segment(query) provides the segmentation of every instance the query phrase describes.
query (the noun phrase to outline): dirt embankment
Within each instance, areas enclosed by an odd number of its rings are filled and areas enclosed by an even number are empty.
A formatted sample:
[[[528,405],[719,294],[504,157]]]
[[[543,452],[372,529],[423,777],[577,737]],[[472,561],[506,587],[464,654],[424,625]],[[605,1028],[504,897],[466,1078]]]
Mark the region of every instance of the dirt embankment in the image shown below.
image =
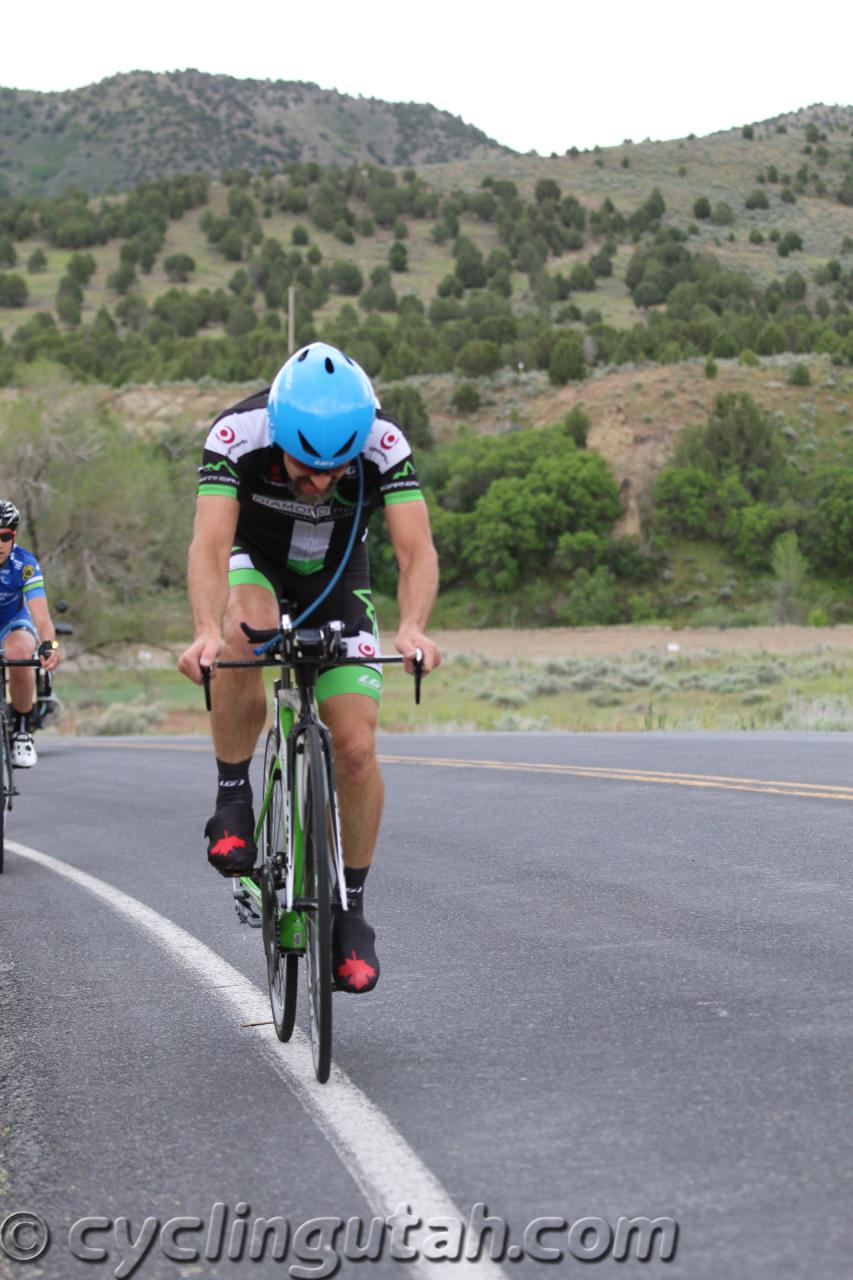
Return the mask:
[[[853,625],[820,628],[795,626],[753,627],[730,629],[672,629],[656,626],[617,626],[578,628],[450,630],[431,633],[444,652],[450,654],[479,654],[493,659],[514,660],[526,659],[539,660],[572,657],[617,657],[654,649],[665,650],[671,645],[677,645],[680,652],[696,654],[717,650],[729,653],[802,653],[820,646],[835,649],[853,649]]]

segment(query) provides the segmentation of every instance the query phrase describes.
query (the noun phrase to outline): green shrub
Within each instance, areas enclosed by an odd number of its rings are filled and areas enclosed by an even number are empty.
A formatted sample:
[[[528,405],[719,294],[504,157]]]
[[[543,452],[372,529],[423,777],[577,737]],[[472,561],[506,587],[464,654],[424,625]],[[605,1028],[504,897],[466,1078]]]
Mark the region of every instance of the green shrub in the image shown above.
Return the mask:
[[[470,382],[463,382],[455,390],[452,399],[452,405],[459,412],[465,414],[474,412],[481,407],[481,398],[477,389]]]
[[[653,495],[656,517],[661,526],[672,534],[701,538],[707,535],[709,528],[713,479],[706,471],[694,466],[681,467],[670,464],[663,467],[656,480]]]
[[[578,448],[585,448],[590,425],[590,419],[580,406],[574,406],[564,420],[563,425],[564,429],[574,441]]]
[[[797,362],[790,370],[788,377],[789,384],[796,386],[807,386],[811,385],[811,376],[809,366],[802,362]]]
[[[498,344],[492,341],[475,339],[465,343],[458,353],[456,361],[458,368],[464,373],[470,376],[484,376],[495,372],[502,363]]]
[[[555,385],[563,385],[569,381],[582,380],[586,373],[582,339],[578,334],[573,333],[561,337],[554,343],[548,365],[549,380]]]

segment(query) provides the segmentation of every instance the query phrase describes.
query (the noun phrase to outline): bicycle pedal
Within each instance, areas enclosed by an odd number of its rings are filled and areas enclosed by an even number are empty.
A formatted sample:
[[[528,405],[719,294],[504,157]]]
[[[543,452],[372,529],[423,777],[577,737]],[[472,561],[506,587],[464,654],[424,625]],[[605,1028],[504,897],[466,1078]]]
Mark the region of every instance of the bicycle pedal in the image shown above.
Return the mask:
[[[245,924],[252,928],[262,928],[262,919],[260,914],[255,908],[248,895],[235,895],[234,900],[235,908],[238,918],[242,924]]]

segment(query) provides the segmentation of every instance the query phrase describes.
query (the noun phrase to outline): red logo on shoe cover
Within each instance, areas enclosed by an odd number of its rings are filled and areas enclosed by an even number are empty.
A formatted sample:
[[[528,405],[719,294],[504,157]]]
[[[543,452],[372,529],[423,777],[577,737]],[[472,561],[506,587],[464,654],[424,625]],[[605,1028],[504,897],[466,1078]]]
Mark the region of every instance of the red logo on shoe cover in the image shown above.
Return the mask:
[[[217,437],[224,443],[229,445],[233,443],[235,439],[235,432],[231,427],[223,426],[217,430]]]
[[[383,435],[380,442],[383,450],[390,450],[397,442],[399,438],[395,432],[391,431],[387,431]]]
[[[370,964],[356,956],[354,949],[350,956],[338,967],[337,974],[345,983],[353,989],[358,991],[362,990],[370,985],[370,980],[376,976],[376,971]]]
[[[210,856],[226,856],[236,849],[245,848],[247,843],[245,840],[237,836],[229,834],[226,828],[222,837],[210,848]]]
[[[375,654],[375,650],[374,646],[366,642],[361,642],[358,647],[358,652],[363,656],[372,656]]]

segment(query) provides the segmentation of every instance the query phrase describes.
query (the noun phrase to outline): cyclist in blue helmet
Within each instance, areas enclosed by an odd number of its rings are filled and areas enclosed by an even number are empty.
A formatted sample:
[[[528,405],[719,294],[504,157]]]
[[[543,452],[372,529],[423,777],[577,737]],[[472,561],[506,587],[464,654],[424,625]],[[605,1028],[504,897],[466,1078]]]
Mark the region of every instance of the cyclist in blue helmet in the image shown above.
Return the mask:
[[[398,425],[382,411],[366,373],[339,349],[314,342],[290,357],[269,387],[224,412],[213,422],[204,447],[188,571],[188,586],[195,636],[178,663],[183,673],[199,683],[203,667],[214,667],[217,660],[252,658],[240,621],[260,629],[277,627],[282,598],[304,611],[330,588],[310,618],[310,626],[334,619],[361,624],[360,633],[347,641],[349,654],[365,662],[322,673],[316,691],[334,743],[349,908],[336,916],[333,941],[337,985],[352,992],[371,990],[380,975],[372,928],[363,915],[363,891],[380,824],[384,792],[374,748],[383,675],[369,660],[378,651],[378,631],[368,575],[367,536],[370,514],[382,507],[399,567],[397,648],[411,671],[416,649],[421,648],[426,673],[441,662],[438,648],[425,632],[439,582],[437,559],[411,449]],[[259,670],[221,669],[213,682],[212,731],[218,771],[216,807],[206,826],[208,861],[223,875],[243,874],[255,864],[254,815],[249,766],[266,717],[265,691]],[[336,576],[349,547],[353,548],[342,573]],[[353,953],[364,965],[346,966]],[[358,971],[357,987],[346,975]]]

